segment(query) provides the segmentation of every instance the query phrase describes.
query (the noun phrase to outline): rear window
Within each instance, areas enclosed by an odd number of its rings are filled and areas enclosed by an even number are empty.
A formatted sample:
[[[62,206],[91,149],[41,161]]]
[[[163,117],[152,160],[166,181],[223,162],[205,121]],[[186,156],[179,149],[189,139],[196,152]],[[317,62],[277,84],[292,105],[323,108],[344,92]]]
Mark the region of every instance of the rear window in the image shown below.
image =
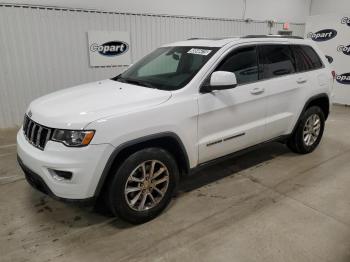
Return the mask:
[[[291,48],[293,52],[295,59],[296,68],[297,72],[304,72],[306,71],[318,69],[323,67],[323,64],[320,58],[313,48],[311,46],[301,45],[292,45]]]
[[[294,59],[290,47],[287,45],[279,45],[273,44],[275,45],[267,45],[259,46],[259,65],[261,74],[261,78],[266,79],[286,75],[290,74],[295,72]]]

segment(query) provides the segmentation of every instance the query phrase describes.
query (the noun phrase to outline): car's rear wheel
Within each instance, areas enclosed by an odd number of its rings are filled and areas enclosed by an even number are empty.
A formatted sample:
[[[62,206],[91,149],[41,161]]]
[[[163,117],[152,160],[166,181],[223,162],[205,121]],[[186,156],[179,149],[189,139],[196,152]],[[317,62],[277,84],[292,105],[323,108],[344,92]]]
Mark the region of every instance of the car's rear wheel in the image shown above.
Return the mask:
[[[166,207],[170,202],[177,185],[179,174],[176,162],[170,153],[163,149],[157,148],[148,148],[139,151],[129,156],[120,167],[116,170],[113,178],[110,183],[107,196],[110,208],[113,213],[123,219],[131,223],[137,224],[146,222],[158,216]]]
[[[295,131],[289,140],[287,144],[290,149],[294,152],[301,154],[305,154],[310,153],[315,150],[315,149],[319,144],[321,140],[324,131],[325,121],[324,113],[320,108],[316,106],[312,106],[305,111],[302,116]]]

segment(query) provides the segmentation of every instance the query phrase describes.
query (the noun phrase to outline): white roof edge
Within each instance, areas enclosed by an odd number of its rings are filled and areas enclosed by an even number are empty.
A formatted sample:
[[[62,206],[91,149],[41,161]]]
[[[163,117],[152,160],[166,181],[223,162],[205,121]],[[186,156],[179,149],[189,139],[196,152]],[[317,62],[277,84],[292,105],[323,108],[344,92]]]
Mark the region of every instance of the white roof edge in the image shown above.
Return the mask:
[[[309,42],[308,39],[288,38],[278,37],[274,38],[268,37],[264,38],[264,37],[251,38],[235,37],[230,37],[226,38],[218,39],[201,38],[195,39],[197,38],[177,42],[166,44],[162,46],[191,46],[214,47],[222,47],[230,43],[234,43],[261,42],[277,42],[294,43]]]
[[[206,39],[204,38],[192,39],[176,42],[164,45],[165,46],[197,46],[216,47],[222,47],[227,44],[229,43],[238,41],[240,39],[238,36],[237,38],[233,38],[215,39]]]

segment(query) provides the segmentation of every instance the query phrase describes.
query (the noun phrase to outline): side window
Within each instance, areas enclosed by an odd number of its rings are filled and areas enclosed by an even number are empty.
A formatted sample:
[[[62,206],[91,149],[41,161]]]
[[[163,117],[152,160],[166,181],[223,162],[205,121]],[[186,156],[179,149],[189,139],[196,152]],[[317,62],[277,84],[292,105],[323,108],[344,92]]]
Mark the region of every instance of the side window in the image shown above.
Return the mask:
[[[266,79],[280,76],[290,74],[295,72],[294,59],[290,47],[287,45],[280,45],[274,44],[276,45],[264,45],[259,47],[259,65],[262,71],[262,77],[260,78]]]
[[[323,65],[321,60],[317,54],[312,47],[308,46],[296,45],[292,45],[291,47],[293,51],[296,63],[297,72],[302,72],[317,69],[322,67]]]
[[[235,50],[226,57],[218,66],[215,71],[227,71],[235,73],[237,80],[237,84],[243,84],[258,81],[258,69],[257,54],[257,50],[256,46],[251,46],[249,47],[245,47]]]

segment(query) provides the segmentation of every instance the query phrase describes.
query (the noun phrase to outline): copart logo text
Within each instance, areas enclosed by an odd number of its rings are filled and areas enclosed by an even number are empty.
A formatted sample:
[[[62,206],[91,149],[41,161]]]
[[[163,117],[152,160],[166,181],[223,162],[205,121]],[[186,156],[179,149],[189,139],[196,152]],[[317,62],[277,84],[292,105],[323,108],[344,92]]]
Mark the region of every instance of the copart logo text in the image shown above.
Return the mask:
[[[96,43],[91,44],[90,49],[93,52],[97,52],[105,56],[116,56],[121,55],[127,52],[129,48],[129,46],[127,43],[119,41],[110,41],[100,45]]]
[[[333,29],[325,29],[314,33],[312,32],[310,32],[307,34],[307,38],[311,38],[314,41],[320,42],[325,41],[332,39],[337,36],[337,31]]]
[[[341,52],[346,55],[350,55],[350,45],[346,46],[342,45],[340,45],[337,47],[337,51],[340,52]]]
[[[345,74],[337,75],[336,76],[336,81],[341,84],[350,84],[350,73],[343,73]]]
[[[346,25],[350,26],[350,17],[343,17],[341,20],[341,24],[348,24]]]

